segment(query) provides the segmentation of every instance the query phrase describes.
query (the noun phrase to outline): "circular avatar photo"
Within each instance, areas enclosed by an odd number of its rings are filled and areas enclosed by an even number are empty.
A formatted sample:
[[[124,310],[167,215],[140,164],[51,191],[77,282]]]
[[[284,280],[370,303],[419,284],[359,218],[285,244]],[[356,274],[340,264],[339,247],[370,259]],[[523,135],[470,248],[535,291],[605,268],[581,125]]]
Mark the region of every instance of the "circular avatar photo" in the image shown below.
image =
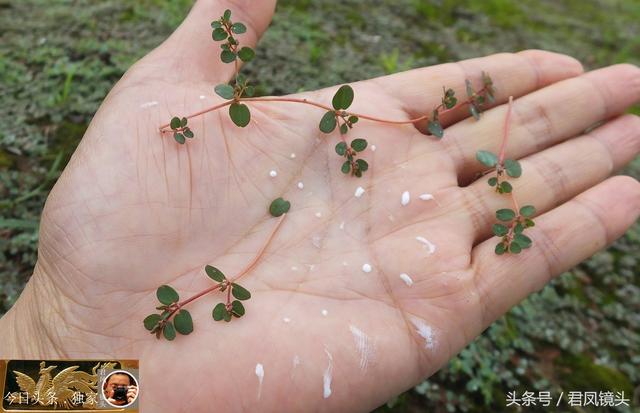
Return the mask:
[[[138,384],[135,378],[127,372],[123,370],[118,370],[110,373],[103,381],[103,395],[108,404],[114,407],[125,407],[135,402],[138,396]]]

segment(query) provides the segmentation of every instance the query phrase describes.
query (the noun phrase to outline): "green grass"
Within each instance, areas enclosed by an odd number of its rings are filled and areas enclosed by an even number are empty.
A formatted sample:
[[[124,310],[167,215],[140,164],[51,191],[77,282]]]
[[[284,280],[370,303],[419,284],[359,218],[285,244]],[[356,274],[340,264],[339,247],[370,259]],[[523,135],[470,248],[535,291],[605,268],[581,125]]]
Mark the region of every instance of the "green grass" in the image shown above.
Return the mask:
[[[38,219],[46,196],[77,144],[103,97],[131,64],[162,41],[182,20],[191,4],[189,0],[67,1],[24,0],[18,1],[0,0],[0,180],[0,315],[14,303],[32,271],[36,259]],[[596,0],[486,0],[382,0],[370,3],[355,0],[297,1],[280,1],[272,26],[258,46],[256,59],[247,66],[249,77],[260,80],[259,94],[284,94],[358,80],[422,66],[498,52],[540,47],[576,56],[590,69],[621,62],[640,64],[640,3],[636,1]],[[437,411],[503,411],[507,391],[573,391],[586,384],[575,380],[579,376],[598,390],[628,390],[640,384],[640,225],[636,225],[609,248],[559,278],[501,318],[436,375],[381,409],[398,412]],[[636,159],[625,172],[640,178],[640,159]],[[630,112],[640,114],[638,105]]]

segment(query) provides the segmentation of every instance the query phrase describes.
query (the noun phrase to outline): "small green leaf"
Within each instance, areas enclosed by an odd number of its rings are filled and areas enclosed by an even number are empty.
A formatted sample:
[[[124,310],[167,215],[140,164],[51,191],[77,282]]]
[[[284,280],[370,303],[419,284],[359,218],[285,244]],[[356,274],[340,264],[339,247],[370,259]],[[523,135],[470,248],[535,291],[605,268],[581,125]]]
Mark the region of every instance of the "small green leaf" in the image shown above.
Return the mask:
[[[335,128],[337,123],[336,118],[335,112],[331,111],[327,111],[323,116],[320,122],[319,127],[321,131],[325,133],[329,133],[333,131]]]
[[[212,31],[212,36],[213,40],[217,41],[221,41],[227,39],[228,35],[226,31],[223,28],[220,27],[216,28]]]
[[[512,185],[508,182],[506,181],[502,181],[500,185],[500,192],[503,193],[511,193],[513,188],[512,189]]]
[[[231,27],[232,32],[236,34],[240,34],[245,33],[247,29],[245,25],[242,23],[237,22],[239,23],[234,23]]]
[[[467,79],[466,78],[465,83],[467,96],[471,98],[474,94],[475,93],[470,81]]]
[[[507,234],[508,232],[508,228],[504,225],[496,223],[497,224],[493,224],[492,229],[493,234],[497,236],[503,236]]]
[[[340,127],[340,133],[344,135],[345,134],[348,132],[348,128],[347,124],[342,124]]]
[[[457,103],[457,98],[452,96],[451,97],[447,97],[445,100],[445,107],[448,109],[452,109]]]
[[[521,215],[526,218],[529,218],[535,215],[536,211],[535,207],[531,205],[526,205],[521,208],[520,209],[520,215]]]
[[[351,115],[350,117],[349,115],[348,121],[352,124],[354,124],[358,122],[359,118],[356,116]]]
[[[488,183],[491,186],[496,186],[498,181],[496,177],[491,177],[493,178],[489,178]]]
[[[512,242],[509,247],[509,251],[514,254],[518,254],[522,251],[522,247],[516,242]]]
[[[179,300],[179,296],[177,292],[171,287],[167,285],[161,285],[157,290],[156,294],[159,301],[163,304],[169,305]]]
[[[244,127],[248,125],[250,121],[250,113],[249,109],[245,104],[239,103],[232,103],[229,108],[229,114],[232,120],[236,125],[240,127]]]
[[[225,99],[233,99],[234,97],[234,89],[231,85],[225,84],[220,84],[216,86],[215,85],[214,91],[220,96]]]
[[[278,217],[285,213],[289,211],[291,205],[290,202],[285,200],[281,196],[273,201],[270,205],[269,210],[270,214],[275,217]]]
[[[152,331],[161,319],[160,315],[156,314],[151,314],[144,319],[143,323],[146,329],[150,331]]]
[[[174,130],[180,128],[181,122],[180,118],[176,117],[173,117],[170,122],[170,128]]]
[[[224,303],[218,303],[214,308],[212,312],[212,316],[215,321],[220,321],[224,319],[227,312],[226,307]]]
[[[531,227],[535,226],[535,224],[533,220],[529,219],[525,219],[525,226],[527,227]]]
[[[365,160],[361,159],[357,159],[356,162],[356,164],[358,168],[360,171],[364,172],[368,170],[368,164]]]
[[[430,133],[438,138],[442,138],[444,133],[442,126],[439,121],[431,121],[431,119],[428,123],[428,129]]]
[[[353,101],[354,97],[354,92],[352,88],[348,85],[342,85],[335,94],[332,100],[332,104],[334,109],[338,110],[342,109],[346,109],[350,106]]]
[[[513,220],[517,214],[511,209],[505,208],[507,209],[500,209],[496,211],[496,218],[501,221],[507,222]]]
[[[344,162],[341,167],[341,171],[345,174],[348,174],[351,170],[351,162],[347,160],[347,161]]]
[[[173,136],[174,136],[174,138],[178,143],[183,144],[185,143],[185,136],[181,133],[175,132]]]
[[[502,243],[498,243],[495,248],[495,252],[497,255],[501,255],[505,253],[506,252],[506,248],[505,244],[501,242]]]
[[[211,27],[212,29],[216,29],[222,27],[222,26],[221,22],[216,20],[211,22]]]
[[[224,274],[220,270],[215,267],[208,265],[205,266],[205,271],[208,276],[215,281],[220,282],[224,281],[226,278]]]
[[[225,21],[229,21],[231,16],[231,10],[227,9],[226,9],[223,15],[223,18]]]
[[[242,61],[247,62],[251,61],[255,56],[255,53],[253,49],[249,47],[242,47],[238,52],[238,56]]]
[[[251,298],[251,295],[249,291],[243,287],[237,284],[233,283],[232,284],[232,295],[239,300],[246,300]]]
[[[346,152],[347,148],[347,146],[346,142],[340,142],[336,145],[335,149],[336,153],[341,156],[344,156]]]
[[[226,311],[224,315],[224,321],[227,322],[231,321],[232,317],[232,313],[230,311]]]
[[[174,318],[173,322],[174,322],[176,331],[183,335],[187,335],[193,332],[193,323],[192,318],[190,314],[187,310],[182,309],[178,313]]]
[[[357,152],[361,152],[365,150],[367,146],[367,140],[360,138],[359,138],[352,140],[350,145],[352,149],[353,149]]]
[[[247,86],[244,92],[245,95],[249,97],[251,97],[254,95],[255,91],[255,90],[254,86]]]
[[[480,118],[480,113],[478,108],[472,102],[469,106],[469,110],[471,115],[477,120],[481,119]]]
[[[236,54],[233,52],[229,50],[223,50],[221,53],[220,57],[223,62],[226,63],[230,63],[236,60]]]
[[[504,166],[508,175],[514,178],[517,178],[521,176],[522,172],[521,166],[519,162],[515,160],[507,159],[504,162]]]
[[[486,166],[491,167],[493,167],[497,165],[498,159],[496,155],[491,152],[483,150],[481,150],[476,152],[476,159],[480,162]],[[496,181],[497,183],[497,178]]]
[[[517,242],[519,246],[523,249],[529,248],[532,244],[532,240],[528,237],[521,233],[517,233],[514,238],[514,242]]]
[[[167,322],[164,327],[163,330],[163,334],[165,338],[166,339],[170,341],[174,340],[176,336],[176,332],[174,327],[172,323],[171,322]]]
[[[236,300],[235,299],[232,303],[232,309],[233,315],[237,317],[241,317],[245,314],[245,310],[244,306],[240,301]]]
[[[522,223],[518,222],[514,227],[514,233],[518,234],[523,232],[524,231],[524,227]]]
[[[190,139],[194,137],[194,134],[191,129],[188,128],[184,130],[184,133],[183,133],[186,138],[190,138]]]

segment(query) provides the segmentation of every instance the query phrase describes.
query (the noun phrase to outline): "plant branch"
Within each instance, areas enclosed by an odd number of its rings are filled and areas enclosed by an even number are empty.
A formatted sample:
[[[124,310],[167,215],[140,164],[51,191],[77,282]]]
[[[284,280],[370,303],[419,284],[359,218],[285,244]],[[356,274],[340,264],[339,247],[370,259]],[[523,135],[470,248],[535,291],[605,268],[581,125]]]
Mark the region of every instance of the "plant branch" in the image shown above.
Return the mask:
[[[510,119],[512,110],[513,102],[513,96],[509,96],[508,106],[507,113],[505,119],[503,131],[503,138],[499,154],[498,161],[498,165],[502,165],[504,161],[506,146],[509,134],[510,123]]]

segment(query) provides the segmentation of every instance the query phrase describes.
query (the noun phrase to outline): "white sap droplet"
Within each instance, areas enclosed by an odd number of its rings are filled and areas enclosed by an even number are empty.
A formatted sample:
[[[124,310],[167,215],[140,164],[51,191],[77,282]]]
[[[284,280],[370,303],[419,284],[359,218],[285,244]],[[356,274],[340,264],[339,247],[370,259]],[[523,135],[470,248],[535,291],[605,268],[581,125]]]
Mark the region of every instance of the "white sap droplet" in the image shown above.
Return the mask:
[[[206,98],[205,95],[200,95],[199,98],[201,99],[205,99]]]
[[[290,156],[291,159],[295,159],[296,158],[296,154],[295,153],[291,153]]]
[[[348,266],[348,263],[345,261],[343,261],[342,264],[344,266]]]
[[[405,206],[409,204],[410,202],[410,195],[409,191],[404,191],[401,196],[401,202],[402,206]]]
[[[304,183],[301,181],[297,183],[297,187],[302,190],[304,187]]]
[[[290,323],[291,319],[287,317],[284,317],[283,320],[284,323]]]
[[[400,273],[400,278],[405,282],[407,286],[411,286],[413,284],[413,280],[412,279],[408,274],[404,273],[402,273],[401,275]]]
[[[270,176],[272,177],[276,177],[277,175],[277,171],[273,170],[272,169],[269,173]]]
[[[364,263],[362,267],[362,271],[366,273],[370,273],[372,270],[372,266],[368,263]]]
[[[345,222],[343,221],[342,221],[339,227],[341,229],[339,230],[344,230],[345,226]]]
[[[139,106],[142,108],[146,108],[158,105],[160,103],[157,101],[151,101],[143,103]]]
[[[424,201],[431,200],[435,199],[434,198],[433,195],[426,193],[419,195],[419,198]]]
[[[261,396],[261,390],[264,377],[264,368],[262,364],[258,363],[255,368],[255,373],[258,378],[259,382],[258,397],[259,400]]]
[[[411,321],[416,328],[416,332],[425,340],[425,348],[433,349],[435,345],[435,339],[434,334],[432,328],[428,325],[422,320],[415,317],[411,317]]]
[[[360,186],[359,185],[355,191],[354,196],[357,198],[361,197],[364,194],[365,190],[365,189]]]
[[[354,339],[358,352],[360,355],[360,360],[359,365],[362,370],[366,370],[369,364],[370,359],[372,359],[375,353],[375,349],[374,344],[370,338],[361,330],[354,325],[350,325],[349,327]]]
[[[291,270],[296,271],[298,270],[298,267],[297,266],[293,266],[292,265]]]
[[[321,313],[323,316],[327,316],[328,315],[328,311],[325,309],[323,309],[322,308]]]
[[[321,218],[322,217],[322,213],[320,212],[316,212],[315,215],[317,218]]]
[[[293,365],[294,369],[296,367],[300,364],[300,359],[298,355],[295,355],[293,359]]]
[[[417,236],[419,237],[416,237],[416,240],[424,245],[425,248],[428,249],[429,254],[433,254],[436,250],[436,246],[428,240],[425,238],[421,236]]]
[[[333,361],[331,354],[325,348],[325,351],[329,359],[329,363],[323,375],[323,396],[326,400],[332,393],[331,388]]]
[[[376,145],[371,145],[371,151],[375,152],[377,148],[376,149]]]

